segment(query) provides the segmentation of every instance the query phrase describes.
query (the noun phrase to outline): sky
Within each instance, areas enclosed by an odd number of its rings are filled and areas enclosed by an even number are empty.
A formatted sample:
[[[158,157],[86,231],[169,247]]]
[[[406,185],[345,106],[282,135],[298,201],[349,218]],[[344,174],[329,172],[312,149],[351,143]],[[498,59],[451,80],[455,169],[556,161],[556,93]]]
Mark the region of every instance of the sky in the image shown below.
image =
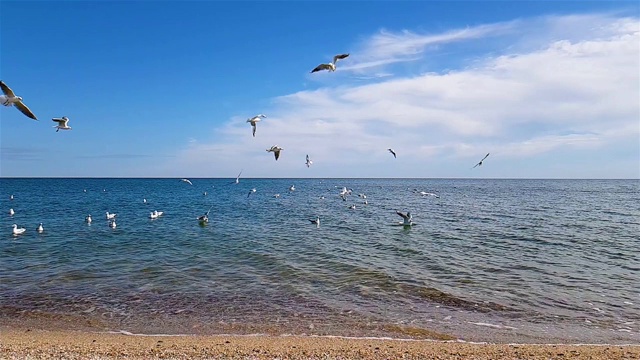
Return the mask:
[[[246,178],[640,178],[640,5],[635,1],[447,1],[235,1],[5,1],[0,1],[0,77],[40,119],[34,122],[12,107],[0,107],[0,177],[119,177],[234,178],[241,170]],[[336,72],[309,72],[342,52],[351,56],[338,62]],[[55,132],[53,117],[67,116],[72,130]],[[265,113],[254,138],[248,118]],[[279,160],[266,150],[274,144],[283,148]],[[471,168],[489,152],[482,166]],[[304,166],[307,153],[314,164]],[[386,149],[395,149],[396,159]]]

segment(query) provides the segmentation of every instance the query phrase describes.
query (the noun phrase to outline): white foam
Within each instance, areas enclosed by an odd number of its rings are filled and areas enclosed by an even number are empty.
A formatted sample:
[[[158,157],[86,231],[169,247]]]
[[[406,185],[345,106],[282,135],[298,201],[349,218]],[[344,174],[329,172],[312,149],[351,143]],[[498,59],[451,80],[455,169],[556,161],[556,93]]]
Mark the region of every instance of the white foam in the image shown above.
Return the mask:
[[[488,323],[476,322],[468,322],[468,323],[480,326],[484,326],[493,328],[504,329],[508,329],[517,330],[517,328],[509,326],[503,325],[492,324]]]

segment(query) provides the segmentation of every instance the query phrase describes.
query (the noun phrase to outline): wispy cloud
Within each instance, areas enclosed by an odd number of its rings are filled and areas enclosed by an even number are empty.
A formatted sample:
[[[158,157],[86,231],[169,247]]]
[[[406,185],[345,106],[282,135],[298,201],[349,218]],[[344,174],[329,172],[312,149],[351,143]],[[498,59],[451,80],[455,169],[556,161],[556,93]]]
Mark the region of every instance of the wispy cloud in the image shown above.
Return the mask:
[[[248,176],[435,176],[466,176],[468,167],[478,156],[490,151],[493,159],[502,157],[506,161],[517,161],[553,152],[558,160],[571,165],[571,159],[563,157],[566,149],[585,151],[605,151],[610,148],[638,146],[640,131],[640,19],[632,17],[616,17],[609,15],[589,15],[539,18],[450,31],[441,34],[419,35],[408,31],[376,33],[366,41],[361,61],[354,54],[352,68],[365,69],[367,64],[388,64],[396,60],[425,62],[425,49],[433,45],[472,41],[477,52],[480,39],[489,35],[509,39],[500,53],[489,51],[452,70],[388,76],[364,85],[348,78],[339,86],[299,92],[275,98],[271,109],[263,109],[270,117],[259,124],[256,138],[251,137],[251,129],[241,118],[235,118],[214,132],[225,142],[190,143],[166,169],[181,168],[184,172],[203,171],[192,176],[225,176],[209,172],[212,167],[231,177],[243,166]],[[277,164],[265,150],[275,143],[285,148]],[[637,154],[626,163],[632,170],[620,168],[620,174],[638,175]],[[302,166],[304,157],[309,152],[314,160],[313,172]],[[391,162],[386,147],[393,147],[398,153],[398,159]],[[435,163],[444,168],[440,172],[424,170]],[[386,71],[371,68],[373,74]]]

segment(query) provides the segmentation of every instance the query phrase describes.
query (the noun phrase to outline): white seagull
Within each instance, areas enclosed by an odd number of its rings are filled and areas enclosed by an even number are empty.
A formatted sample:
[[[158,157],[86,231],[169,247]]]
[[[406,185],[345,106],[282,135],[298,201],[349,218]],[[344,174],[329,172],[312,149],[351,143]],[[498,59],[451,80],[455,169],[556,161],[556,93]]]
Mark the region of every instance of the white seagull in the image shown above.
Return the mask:
[[[16,224],[13,224],[13,231],[12,229],[13,235],[19,235],[25,232],[27,230],[24,228],[18,228]]]
[[[237,184],[239,183],[239,179],[242,173],[243,169],[241,169],[240,173],[238,175],[235,180],[236,181],[231,184],[235,184],[233,183]]]
[[[254,188],[250,190],[247,196],[247,198],[253,193],[255,193],[257,191],[256,188]]]
[[[308,153],[306,156],[306,161],[305,163],[308,168],[309,168],[312,163],[313,163],[310,159]]]
[[[180,180],[184,182],[185,182],[191,185],[193,185],[191,181],[188,179],[184,178]]]
[[[110,214],[107,210],[106,215],[106,219],[108,220],[112,219],[116,219],[115,218],[117,214],[114,213]]]
[[[329,63],[325,63],[321,64],[314,68],[311,72],[312,73],[324,70],[328,70],[332,72],[336,71],[336,64],[338,60],[341,60],[346,58],[350,55],[348,53],[346,54],[342,54],[336,55],[333,57],[333,61]]]
[[[291,185],[289,189],[289,191],[295,191],[295,185]]]
[[[309,220],[311,223],[316,224],[317,227],[321,226],[320,225],[320,220],[318,215],[316,218],[317,219],[311,220]]]
[[[58,123],[59,124],[53,127],[58,129],[55,131],[57,132],[60,130],[72,130],[72,129],[69,125],[68,127],[69,118],[68,118],[65,116],[61,117],[63,118],[54,118],[51,120]]]
[[[19,96],[15,96],[14,92],[2,81],[0,79],[0,87],[4,95],[0,95],[0,104],[8,107],[14,105],[21,112],[28,117],[32,119],[37,120],[36,116],[32,113],[30,109],[22,102],[23,98]]]
[[[15,212],[12,207],[11,209],[10,207],[9,211],[9,215],[12,216],[16,213]]]
[[[37,232],[42,233],[44,230],[43,225],[41,222],[37,228]]]
[[[90,214],[89,215],[85,217],[85,222],[88,222],[86,223],[91,224],[92,220],[92,218]]]
[[[413,224],[412,220],[412,216],[410,212],[408,212],[405,214],[402,213],[398,211],[396,211],[396,215],[397,214],[403,218],[403,222],[399,224],[401,224],[407,226],[408,226]]]
[[[275,157],[276,162],[277,161],[280,155],[280,152],[283,150],[285,150],[277,145],[275,145],[265,151],[269,152],[273,152]]]
[[[474,168],[478,166],[481,166],[482,165],[484,160],[489,156],[489,153],[487,153],[483,159],[472,168]]]
[[[395,151],[393,149],[389,148],[387,149],[392,155],[393,153],[394,158],[397,158],[396,155]]]
[[[246,120],[246,122],[248,122],[251,124],[252,128],[253,137],[255,137],[256,130],[256,126],[257,122],[261,121],[262,118],[266,118],[266,115],[262,114],[260,114]]]
[[[149,218],[153,220],[153,219],[157,219],[158,217],[158,215],[156,211],[152,212],[150,212]]]
[[[10,200],[14,200],[14,196],[12,193],[10,196]]]
[[[117,225],[115,220],[116,219],[112,220],[109,222],[109,226],[114,229],[115,229]]]

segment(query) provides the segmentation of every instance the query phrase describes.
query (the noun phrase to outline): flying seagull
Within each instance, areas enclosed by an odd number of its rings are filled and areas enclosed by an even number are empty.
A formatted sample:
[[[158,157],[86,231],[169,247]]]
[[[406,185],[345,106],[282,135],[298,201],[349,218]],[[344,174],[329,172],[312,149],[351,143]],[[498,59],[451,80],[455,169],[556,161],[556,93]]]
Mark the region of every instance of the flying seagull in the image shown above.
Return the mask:
[[[481,166],[482,165],[484,160],[489,156],[489,153],[487,153],[483,159],[472,168],[474,168],[478,166]]]
[[[235,180],[232,184],[238,184],[239,182],[240,175],[242,174],[243,169],[241,169],[241,171],[238,175]]]
[[[60,130],[72,130],[72,128],[68,126],[69,118],[65,116],[61,117],[63,118],[54,118],[51,120],[58,123],[59,124],[53,127],[58,129],[55,131],[57,132]]]
[[[262,118],[266,118],[266,115],[262,114],[260,114],[246,120],[248,121],[245,122],[249,122],[251,125],[253,129],[253,137],[255,137],[256,130],[256,126],[257,122],[261,121]]]
[[[188,179],[184,178],[180,180],[184,182],[185,182],[191,185],[193,185],[191,181]]]
[[[306,163],[305,163],[308,168],[309,168],[312,163],[313,163],[310,159],[308,153],[306,156]]]
[[[412,220],[412,216],[410,212],[408,212],[405,214],[399,211],[396,211],[396,215],[397,214],[403,218],[403,222],[400,224],[405,225],[411,225],[413,224]]]
[[[333,62],[321,64],[314,68],[311,72],[312,73],[324,70],[328,70],[332,72],[336,70],[336,64],[338,60],[341,60],[347,58],[350,54],[346,53],[348,54],[343,54],[335,55],[333,58]]]
[[[248,199],[251,194],[256,192],[257,191],[256,188],[252,188],[249,192],[247,196]]]
[[[393,153],[394,158],[398,158],[396,156],[396,154],[393,149],[389,148],[388,150],[392,155]]]
[[[280,151],[285,149],[279,147],[278,145],[275,145],[265,151],[269,152],[273,152],[275,156],[275,160],[277,161],[280,155]]]
[[[9,107],[10,106],[15,105],[18,110],[28,117],[32,119],[37,120],[36,116],[32,113],[30,109],[22,102],[23,98],[19,96],[15,96],[14,92],[2,81],[0,79],[0,87],[4,95],[0,95],[0,103],[5,106]]]

